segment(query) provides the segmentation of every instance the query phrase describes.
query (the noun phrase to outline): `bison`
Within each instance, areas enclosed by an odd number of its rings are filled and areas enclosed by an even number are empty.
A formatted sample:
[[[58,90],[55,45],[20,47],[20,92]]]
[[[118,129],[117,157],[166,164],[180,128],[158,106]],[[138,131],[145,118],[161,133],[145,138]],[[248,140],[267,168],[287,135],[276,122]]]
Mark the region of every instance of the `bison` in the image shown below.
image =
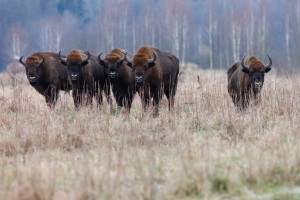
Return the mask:
[[[24,63],[22,59],[23,55],[18,61],[25,66],[26,74],[30,84],[33,87],[41,94],[45,97],[46,102],[49,107],[53,109],[54,108],[58,98],[59,90],[68,91],[72,89],[68,81],[68,69],[60,63],[59,54],[54,52],[37,52],[30,55]]]
[[[145,111],[149,104],[151,99],[153,98],[153,105],[155,108],[154,112],[154,116],[158,116],[158,106],[164,92],[168,100],[169,106],[169,111],[174,105],[174,99],[177,88],[178,77],[179,71],[179,59],[172,54],[166,51],[162,51],[157,48],[149,46],[141,46],[136,52],[131,61],[126,54],[125,58],[128,63],[126,64],[133,69],[135,77],[136,87],[138,92],[142,99],[143,108]]]
[[[255,105],[260,102],[260,93],[263,86],[265,73],[269,72],[271,69],[272,62],[271,58],[267,55],[269,60],[269,64],[265,65],[258,59],[254,56],[246,57],[246,54],[240,62],[235,63],[229,68],[227,72],[228,80],[228,92],[232,99],[235,106],[241,110],[246,109],[249,105],[251,99],[254,100]]]
[[[97,104],[98,106],[103,104],[102,97],[102,92],[106,95],[108,103],[110,100],[110,87],[108,82],[108,78],[105,72],[104,66],[99,64],[98,61],[97,56],[90,54],[87,50],[87,52],[75,49],[69,52],[66,56],[62,56],[60,51],[59,56],[62,64],[68,68],[68,72],[69,80],[73,88],[72,92],[75,108],[75,110],[78,110],[80,104],[82,106],[84,94],[87,96],[87,104],[91,106],[94,94],[96,96]]]
[[[102,53],[98,56],[98,60],[101,65],[105,66],[105,67],[109,81],[111,85],[113,93],[117,103],[118,108],[125,107],[128,112],[130,112],[130,110],[133,98],[135,91],[134,86],[135,88],[135,82],[134,78],[133,71],[130,67],[127,66],[127,62],[125,60],[125,55],[127,55],[127,52],[121,49],[117,48],[115,48],[109,53],[105,56],[105,59],[101,59],[101,55]]]

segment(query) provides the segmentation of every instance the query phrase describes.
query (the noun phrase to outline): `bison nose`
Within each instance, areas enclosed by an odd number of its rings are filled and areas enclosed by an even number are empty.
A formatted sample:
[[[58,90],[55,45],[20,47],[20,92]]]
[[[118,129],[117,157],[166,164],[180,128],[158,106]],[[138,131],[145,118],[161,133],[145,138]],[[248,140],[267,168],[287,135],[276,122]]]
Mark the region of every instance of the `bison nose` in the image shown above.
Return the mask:
[[[116,76],[116,72],[110,72],[110,78],[115,78]]]
[[[77,74],[71,74],[71,79],[73,80],[77,80]]]
[[[262,82],[255,82],[255,87],[257,88],[262,86]]]
[[[136,81],[137,83],[141,83],[143,81],[143,77],[141,75],[137,75],[136,77]]]
[[[31,82],[35,82],[36,81],[36,77],[34,76],[29,76],[29,81]]]

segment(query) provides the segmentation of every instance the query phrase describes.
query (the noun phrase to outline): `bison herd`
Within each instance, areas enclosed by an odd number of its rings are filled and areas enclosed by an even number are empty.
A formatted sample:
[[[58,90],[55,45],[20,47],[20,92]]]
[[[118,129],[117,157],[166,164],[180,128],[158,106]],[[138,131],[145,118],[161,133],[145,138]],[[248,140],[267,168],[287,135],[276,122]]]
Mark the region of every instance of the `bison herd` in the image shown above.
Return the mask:
[[[92,106],[93,98],[95,96],[98,107],[102,105],[103,101],[102,95],[104,95],[109,104],[113,104],[110,92],[110,88],[112,88],[112,92],[116,101],[118,108],[124,107],[129,114],[135,92],[141,97],[143,110],[146,111],[149,106],[153,98],[154,116],[158,116],[158,110],[163,94],[167,96],[170,111],[174,107],[174,103],[177,86],[179,71],[179,59],[171,53],[151,46],[141,46],[132,57],[126,50],[116,48],[102,57],[102,53],[97,56],[92,54],[87,51],[73,50],[64,55],[53,52],[37,52],[27,57],[25,62],[21,56],[20,61],[25,67],[28,80],[31,86],[44,96],[47,104],[50,108],[54,108],[58,98],[59,90],[68,91],[72,90],[75,110],[77,110],[84,105]],[[234,64],[227,70],[228,80],[228,92],[232,99],[235,106],[240,110],[247,109],[252,98],[256,105],[260,100],[260,94],[264,81],[264,74],[271,70],[272,60],[268,55],[269,62],[266,66],[258,59],[254,56],[248,57],[244,56],[241,61]]]

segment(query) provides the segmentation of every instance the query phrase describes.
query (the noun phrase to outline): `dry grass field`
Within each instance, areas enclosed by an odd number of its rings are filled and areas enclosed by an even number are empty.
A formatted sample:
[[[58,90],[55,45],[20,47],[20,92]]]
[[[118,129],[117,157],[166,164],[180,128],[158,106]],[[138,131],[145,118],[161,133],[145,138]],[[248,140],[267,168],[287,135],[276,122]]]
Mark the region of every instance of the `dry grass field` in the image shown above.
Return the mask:
[[[30,86],[25,78],[16,87],[12,87],[8,75],[4,73],[0,75],[0,200],[75,200],[120,199],[128,200],[139,199],[268,199],[276,200],[285,199],[300,199],[300,75],[280,76],[273,70],[266,75],[261,104],[242,113],[236,111],[227,92],[227,79],[225,71],[210,71],[198,70],[187,72],[180,77],[176,99],[174,112],[169,114],[166,98],[163,99],[159,117],[153,118],[150,112],[143,116],[140,99],[136,94],[130,115],[121,113],[111,112],[106,102],[102,109],[95,109],[84,108],[78,111],[74,111],[72,98],[70,93],[61,92],[57,107],[52,111],[47,107],[43,97]],[[197,74],[200,78],[198,83]]]

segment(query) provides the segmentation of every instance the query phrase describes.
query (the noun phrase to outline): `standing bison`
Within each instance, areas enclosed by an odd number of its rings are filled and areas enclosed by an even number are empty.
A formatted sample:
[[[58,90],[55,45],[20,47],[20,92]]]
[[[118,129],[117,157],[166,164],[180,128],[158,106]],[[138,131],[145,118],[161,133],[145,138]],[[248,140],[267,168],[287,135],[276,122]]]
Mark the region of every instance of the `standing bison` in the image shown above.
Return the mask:
[[[68,81],[68,72],[67,67],[63,66],[60,62],[59,55],[58,53],[50,52],[37,52],[26,58],[25,64],[22,60],[23,56],[19,59],[20,63],[24,65],[26,70],[26,74],[30,84],[33,87],[41,94],[45,97],[46,102],[49,107],[53,109],[54,108],[58,98],[59,90],[69,91],[71,90],[71,86]]]
[[[267,55],[269,59],[269,64],[265,65],[258,59],[254,56],[246,57],[245,55],[241,61],[234,64],[229,68],[227,72],[228,78],[228,91],[232,99],[235,106],[242,110],[248,107],[251,99],[253,99],[255,104],[260,103],[260,93],[262,89],[264,81],[264,75],[271,70],[272,61],[270,57]]]
[[[117,48],[113,49],[110,53],[106,55],[104,61],[101,57],[101,53],[98,57],[99,63],[104,66],[105,66],[106,71],[109,78],[109,81],[112,87],[112,90],[118,106],[120,108],[124,106],[129,113],[133,99],[135,83],[133,71],[130,67],[127,66],[127,62],[125,60],[125,55],[127,55],[127,52],[121,49]]]
[[[68,67],[68,71],[69,79],[73,88],[72,93],[74,101],[76,111],[82,103],[84,95],[88,96],[87,97],[87,104],[92,105],[93,96],[95,95],[97,100],[97,105],[102,105],[102,92],[106,95],[108,102],[110,102],[110,88],[107,76],[105,72],[104,66],[99,64],[98,61],[97,56],[93,55],[88,52],[84,52],[80,50],[72,50],[66,56],[62,56],[59,51],[59,57],[63,65]]]
[[[127,64],[133,69],[135,76],[135,80],[137,89],[142,99],[143,108],[145,111],[150,102],[151,98],[153,98],[153,105],[155,108],[154,112],[154,116],[158,116],[158,107],[164,91],[169,103],[169,111],[174,105],[174,99],[177,87],[178,78],[179,70],[179,61],[177,57],[168,52],[160,50],[154,47],[148,46],[141,46],[137,51],[131,61],[126,55]]]

